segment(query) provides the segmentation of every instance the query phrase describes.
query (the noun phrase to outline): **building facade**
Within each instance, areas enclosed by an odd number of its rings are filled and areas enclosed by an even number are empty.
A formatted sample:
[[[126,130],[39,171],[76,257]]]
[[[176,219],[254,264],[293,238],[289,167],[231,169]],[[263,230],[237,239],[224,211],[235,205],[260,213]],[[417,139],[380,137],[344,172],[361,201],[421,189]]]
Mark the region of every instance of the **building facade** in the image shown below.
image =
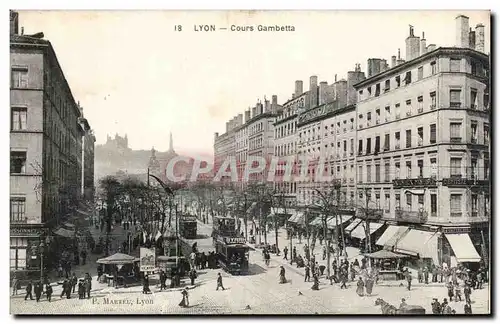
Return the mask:
[[[275,146],[274,147],[274,155],[279,159],[276,172],[274,187],[275,191],[283,196],[285,203],[289,206],[295,206],[297,199],[297,158],[298,154],[297,145],[297,131],[298,113],[306,109],[306,103],[308,100],[307,92],[303,91],[303,82],[298,79],[295,83],[295,90],[291,99],[284,103],[282,109],[277,115],[274,125],[275,132],[274,137]],[[289,175],[285,174],[289,171]]]
[[[10,270],[25,273],[41,271],[42,258],[46,267],[54,266],[47,261],[52,260],[54,236],[52,230],[68,216],[77,206],[81,198],[82,180],[82,169],[91,168],[92,157],[88,156],[89,163],[82,167],[82,145],[85,132],[79,123],[81,114],[78,104],[74,99],[52,46],[49,41],[43,39],[43,34],[39,33],[31,36],[18,34],[18,14],[11,11],[10,56],[11,79],[10,90],[11,119],[10,142]]]
[[[487,245],[490,197],[489,181],[490,173],[489,137],[490,132],[489,93],[489,57],[476,49],[475,44],[470,44],[469,39],[450,48],[430,49],[416,40],[411,27],[407,43],[407,55],[410,59],[372,76],[356,85],[358,100],[356,111],[358,145],[356,155],[358,177],[359,205],[369,201],[370,208],[380,213],[383,219],[421,231],[439,233],[435,238],[436,250],[424,256],[439,264],[445,262],[455,265],[452,249],[444,234],[468,233],[477,251],[483,251]],[[457,21],[463,22],[463,16],[458,16]],[[462,22],[457,35],[463,29]]]

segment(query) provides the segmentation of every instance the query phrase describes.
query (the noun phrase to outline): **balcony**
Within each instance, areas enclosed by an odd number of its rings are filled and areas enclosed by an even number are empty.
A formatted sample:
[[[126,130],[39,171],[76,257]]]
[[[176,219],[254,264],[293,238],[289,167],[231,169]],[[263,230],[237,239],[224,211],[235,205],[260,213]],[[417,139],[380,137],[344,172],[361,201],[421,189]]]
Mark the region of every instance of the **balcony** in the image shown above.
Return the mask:
[[[400,144],[395,144],[395,149],[400,149]]]
[[[473,138],[475,137],[471,138],[471,143],[473,144],[477,144],[478,142],[477,138]]]
[[[450,108],[461,108],[461,102],[450,102]]]
[[[450,212],[450,217],[455,218],[462,217],[462,212]]]
[[[450,142],[453,143],[460,143],[462,142],[462,138],[460,137],[450,137]]]
[[[413,178],[411,179],[394,179],[393,181],[393,185],[395,189],[402,188],[421,188],[436,187],[437,185],[436,180],[432,178]]]
[[[376,221],[380,220],[383,216],[383,209],[367,208],[369,209],[363,208],[362,207],[359,211],[359,216],[364,219],[368,219],[370,221]]]
[[[417,224],[423,224],[427,222],[427,214],[428,213],[423,210],[415,211],[410,211],[404,210],[399,207],[397,207],[395,211],[395,217],[396,221],[401,222]]]
[[[478,217],[478,211],[472,211],[471,213],[471,217]]]
[[[418,113],[423,113],[424,109],[422,108],[418,108],[417,112],[418,110]]]
[[[421,138],[419,138],[417,144],[417,146],[420,146],[418,147],[423,146],[423,139]]]
[[[16,220],[12,219],[10,221],[11,224],[27,224],[27,217],[23,218],[17,219]]]

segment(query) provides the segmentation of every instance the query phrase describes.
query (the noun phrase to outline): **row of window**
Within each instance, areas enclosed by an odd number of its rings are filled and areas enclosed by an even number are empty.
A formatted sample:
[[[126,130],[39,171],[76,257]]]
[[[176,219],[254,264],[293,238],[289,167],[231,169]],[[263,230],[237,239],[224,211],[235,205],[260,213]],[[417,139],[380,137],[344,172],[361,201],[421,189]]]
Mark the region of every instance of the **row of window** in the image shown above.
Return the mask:
[[[488,194],[483,194],[481,199],[477,193],[471,193],[470,196],[458,193],[451,193],[449,196],[450,217],[460,217],[467,215],[470,217],[479,217],[479,203],[482,199],[482,212],[487,218],[490,214],[490,198]],[[424,193],[415,195],[411,193],[394,193],[394,209],[411,212],[420,211],[425,211],[430,212],[431,217],[438,217],[438,198],[437,193],[430,193],[430,208],[426,208]],[[391,211],[392,194],[387,192],[383,194],[384,199],[381,201],[381,192],[376,192],[374,196],[369,197],[369,201],[374,203],[374,208],[381,210],[388,215]],[[348,206],[365,206],[366,199],[360,190],[358,202],[354,198],[354,192],[342,192],[340,197],[341,205]],[[297,197],[301,202],[316,203],[321,204],[321,199],[318,192],[314,190],[306,190],[299,188]],[[464,196],[470,199],[470,212],[464,213],[463,202]],[[404,205],[401,201],[404,196]],[[346,200],[349,195],[350,199]],[[467,204],[467,211],[469,205]]]
[[[279,126],[275,126],[275,138],[280,138],[295,134],[297,127],[297,121],[291,121]]]

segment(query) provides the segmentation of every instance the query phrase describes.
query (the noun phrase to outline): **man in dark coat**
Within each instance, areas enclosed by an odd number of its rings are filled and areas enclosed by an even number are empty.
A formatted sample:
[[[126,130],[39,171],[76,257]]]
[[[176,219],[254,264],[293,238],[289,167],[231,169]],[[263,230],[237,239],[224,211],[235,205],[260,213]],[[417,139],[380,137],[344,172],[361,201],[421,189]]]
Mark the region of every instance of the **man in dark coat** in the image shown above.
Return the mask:
[[[285,248],[283,250],[284,255],[283,259],[288,260],[288,256],[287,258],[288,253],[288,249],[285,245]]]
[[[40,299],[43,291],[43,287],[41,282],[39,280],[35,285],[34,290],[37,303]]]
[[[46,293],[46,297],[49,302],[51,301],[51,297],[53,292],[53,289],[51,285],[49,284],[47,284],[45,289]]]
[[[218,290],[220,286],[223,289],[221,290],[225,290],[224,285],[223,287],[222,277],[220,273],[218,273],[217,283],[217,287],[216,290]]]
[[[470,304],[471,302],[470,296],[471,294],[471,289],[470,285],[466,283],[464,287],[464,294],[466,302]]]
[[[33,295],[32,297],[33,284],[31,280],[30,280],[27,285],[26,288],[26,292],[25,299],[26,301],[29,295],[30,299],[30,300],[34,300]]]
[[[472,314],[472,311],[470,303],[466,302],[466,304],[464,306],[464,313],[468,315],[468,314]]]
[[[439,302],[437,298],[433,298],[433,302],[431,304],[433,314],[441,314],[442,312],[441,308],[441,304]]]
[[[160,290],[161,292],[164,288],[165,290],[167,289],[166,284],[166,273],[162,270],[160,274]]]
[[[65,279],[63,282],[62,287],[62,291],[60,297],[62,299],[64,295],[67,295],[67,290],[70,290],[69,283],[68,279]]]
[[[78,285],[78,298],[80,299],[84,299],[85,295],[85,285],[83,280],[79,280]]]
[[[305,269],[305,273],[304,282],[307,282],[305,281],[309,282],[310,280],[310,270],[309,265],[306,264]]]
[[[87,274],[85,280],[85,287],[87,298],[90,298],[90,294],[92,287],[92,279],[88,273]]]
[[[73,293],[75,292],[75,288],[77,284],[78,280],[75,273],[74,272],[71,278],[71,282],[72,292]]]

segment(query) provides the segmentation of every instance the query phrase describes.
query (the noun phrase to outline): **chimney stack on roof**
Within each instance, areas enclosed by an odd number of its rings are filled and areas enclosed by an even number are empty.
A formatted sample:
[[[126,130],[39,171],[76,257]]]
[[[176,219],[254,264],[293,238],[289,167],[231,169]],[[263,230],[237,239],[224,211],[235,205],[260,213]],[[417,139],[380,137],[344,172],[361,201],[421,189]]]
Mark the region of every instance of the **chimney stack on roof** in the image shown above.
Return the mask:
[[[456,24],[456,47],[464,48],[468,48],[469,46],[469,17],[468,17],[464,15],[459,15],[455,18]]]
[[[426,43],[425,34],[426,33],[422,32],[422,38],[420,42],[420,55],[422,55],[426,53],[427,51],[427,47]]]
[[[484,53],[485,51],[485,26],[482,24],[477,24],[475,30],[475,50]]]
[[[406,60],[409,61],[414,59],[420,56],[420,38],[415,36],[414,33],[414,27],[410,24],[409,35],[405,41],[406,43]]]
[[[292,97],[297,97],[301,95],[303,92],[303,81],[299,80],[296,80],[295,83],[295,89],[294,96]]]

